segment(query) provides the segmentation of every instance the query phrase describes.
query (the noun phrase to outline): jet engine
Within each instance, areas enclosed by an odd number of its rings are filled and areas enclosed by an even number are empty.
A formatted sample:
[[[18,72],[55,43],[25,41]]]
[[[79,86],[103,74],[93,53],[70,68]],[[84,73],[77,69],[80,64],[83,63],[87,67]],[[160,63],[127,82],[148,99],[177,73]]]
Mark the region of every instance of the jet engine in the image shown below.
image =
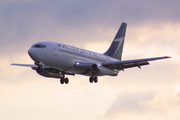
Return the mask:
[[[63,75],[58,73],[61,71],[51,68],[48,68],[38,67],[35,69],[37,73],[45,77],[49,77],[58,78],[62,78],[63,76]]]
[[[117,76],[118,75],[118,71],[116,71],[116,70],[105,67],[99,64],[93,64],[91,67],[91,71],[97,74],[98,75],[104,75]]]

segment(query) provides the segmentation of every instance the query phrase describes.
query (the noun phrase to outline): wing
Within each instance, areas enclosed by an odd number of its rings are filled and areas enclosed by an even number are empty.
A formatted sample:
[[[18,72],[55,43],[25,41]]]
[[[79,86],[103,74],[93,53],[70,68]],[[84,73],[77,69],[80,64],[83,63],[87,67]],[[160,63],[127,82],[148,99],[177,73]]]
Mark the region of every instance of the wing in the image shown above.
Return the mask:
[[[31,64],[20,64],[12,63],[11,65],[17,66],[30,67],[39,67],[37,65]]]
[[[64,74],[67,74],[67,75],[76,75],[75,74],[67,71],[60,71],[61,70],[55,69],[55,68],[52,68],[48,66],[44,66],[41,70],[43,69],[46,72],[46,74],[48,74],[50,77],[51,75],[56,75],[54,73],[59,74],[59,72],[64,72]],[[33,65],[33,64],[17,64],[17,63],[12,63],[11,65],[14,65],[14,66],[31,67],[32,69],[37,71],[38,68],[38,65],[36,65],[35,64]],[[49,74],[50,74],[50,75]]]
[[[122,70],[133,67],[137,67],[141,68],[141,66],[145,65],[149,65],[149,62],[148,61],[160,60],[161,59],[171,58],[172,57],[164,56],[166,57],[162,57],[148,58],[143,59],[127,60],[123,61],[107,62],[102,62],[101,65],[105,67],[119,70]],[[87,67],[87,68],[92,66],[93,64],[97,64],[95,63],[89,63],[81,62],[77,62],[76,61],[75,66],[80,67]]]
[[[162,57],[148,58],[142,59],[128,60],[122,61],[112,62],[108,62],[102,63],[103,66],[111,68],[114,68],[118,70],[122,70],[128,68],[134,67],[138,67],[141,68],[141,66],[145,65],[149,65],[149,62],[148,61],[160,60],[161,59],[171,58],[172,57],[164,56],[166,57]]]

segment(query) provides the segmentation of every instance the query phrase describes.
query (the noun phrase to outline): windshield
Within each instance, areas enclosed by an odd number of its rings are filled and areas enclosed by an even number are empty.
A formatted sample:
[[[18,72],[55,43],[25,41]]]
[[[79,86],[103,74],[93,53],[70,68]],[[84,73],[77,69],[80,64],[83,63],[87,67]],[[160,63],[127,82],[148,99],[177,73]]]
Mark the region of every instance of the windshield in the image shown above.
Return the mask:
[[[47,46],[42,43],[38,43],[31,46],[34,48],[47,48],[45,47]]]

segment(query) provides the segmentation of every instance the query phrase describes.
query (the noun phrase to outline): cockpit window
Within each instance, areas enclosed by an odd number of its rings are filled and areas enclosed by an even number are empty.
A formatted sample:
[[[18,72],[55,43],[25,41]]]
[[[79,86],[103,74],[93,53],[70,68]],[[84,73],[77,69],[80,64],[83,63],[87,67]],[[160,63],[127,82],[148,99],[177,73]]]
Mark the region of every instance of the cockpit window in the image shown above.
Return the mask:
[[[42,43],[37,43],[39,44],[35,44],[31,47],[36,48],[47,48],[45,47],[47,46]]]

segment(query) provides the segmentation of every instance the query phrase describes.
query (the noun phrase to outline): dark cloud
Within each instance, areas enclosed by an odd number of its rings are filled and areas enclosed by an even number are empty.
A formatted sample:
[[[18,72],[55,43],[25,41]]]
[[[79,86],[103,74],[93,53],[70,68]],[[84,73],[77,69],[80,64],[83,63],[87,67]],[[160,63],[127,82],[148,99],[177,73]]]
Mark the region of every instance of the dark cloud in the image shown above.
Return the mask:
[[[28,49],[32,43],[40,41],[44,41],[48,40],[53,41],[57,41],[71,43],[76,43],[81,40],[83,44],[88,41],[96,41],[92,35],[98,36],[98,33],[94,30],[98,27],[104,30],[114,29],[118,29],[122,21],[128,22],[132,26],[139,25],[150,21],[159,22],[178,22],[180,18],[179,11],[179,0],[169,1],[170,0],[162,1],[163,0],[157,1],[153,0],[153,1],[148,0],[148,1],[139,0],[135,1],[125,0],[116,1],[118,0],[107,1],[99,0],[100,1],[77,0],[57,1],[59,0],[49,1],[50,0],[38,1],[23,2],[20,0],[15,1],[3,1],[0,8],[0,40],[2,49],[1,54],[6,51],[9,52],[14,51],[14,49],[21,51]]]

